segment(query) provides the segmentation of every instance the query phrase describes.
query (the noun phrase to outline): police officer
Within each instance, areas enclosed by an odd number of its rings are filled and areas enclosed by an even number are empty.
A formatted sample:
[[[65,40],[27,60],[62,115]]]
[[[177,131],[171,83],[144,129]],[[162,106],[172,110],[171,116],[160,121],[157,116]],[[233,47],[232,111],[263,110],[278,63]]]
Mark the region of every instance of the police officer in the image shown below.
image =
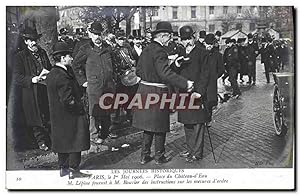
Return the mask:
[[[83,45],[89,42],[91,40],[85,35],[86,33],[84,29],[84,28],[76,28],[75,34],[74,47],[72,55],[74,58],[79,51],[79,48]]]
[[[254,85],[256,84],[256,58],[258,54],[258,43],[253,39],[253,35],[250,33],[246,36],[248,37],[248,41],[246,47],[247,58],[248,66],[248,70],[249,82],[247,83]]]
[[[113,79],[113,67],[112,62],[111,49],[103,39],[103,28],[100,22],[94,22],[88,30],[89,36],[92,41],[80,47],[79,51],[75,57],[73,64],[73,68],[77,79],[80,85],[87,88],[88,99],[89,103],[90,127],[90,135],[92,143],[101,144],[108,137],[109,133],[109,128],[111,123],[110,118],[110,110],[102,110],[99,105],[99,99],[103,94],[108,93],[115,93],[115,83]]]
[[[229,44],[230,46],[230,41],[231,41],[229,37],[228,40],[227,38],[225,42],[226,46],[226,47],[223,54],[223,60],[225,71],[223,76],[222,77],[223,84],[225,84],[225,80],[228,76],[229,78],[229,74],[228,59],[227,59],[229,48],[230,48]]]
[[[137,65],[137,74],[142,80],[139,85],[137,93],[142,95],[145,94],[154,93],[161,96],[169,91],[168,86],[169,85],[184,89],[191,91],[193,88],[193,82],[177,74],[170,68],[167,53],[164,48],[170,40],[173,31],[170,22],[162,21],[156,25],[156,29],[153,33],[153,42],[148,45],[143,51]],[[140,164],[145,164],[152,160],[151,153],[151,146],[154,137],[155,139],[155,153],[154,157],[156,164],[161,164],[166,163],[170,160],[165,155],[165,144],[166,134],[170,129],[169,109],[160,109],[159,105],[149,109],[135,109],[133,116],[133,126],[143,130],[143,136],[141,158]]]
[[[248,74],[248,70],[247,55],[245,45],[245,40],[247,39],[243,38],[238,38],[237,43],[238,52],[240,68],[239,71],[240,75],[239,79],[240,77],[240,82],[242,83],[244,82],[243,78],[245,77],[243,76]]]
[[[236,40],[232,38],[229,44],[229,49],[226,56],[227,64],[229,71],[229,80],[231,84],[231,86],[233,90],[233,94],[232,94],[234,98],[238,98],[241,94],[237,81],[238,72],[240,64],[239,63],[238,49],[236,45],[235,46]]]
[[[73,50],[74,48],[74,43],[72,39],[67,35],[69,33],[68,29],[64,28],[61,28],[59,31],[59,33],[60,37],[59,42],[63,42],[67,43],[70,49]]]

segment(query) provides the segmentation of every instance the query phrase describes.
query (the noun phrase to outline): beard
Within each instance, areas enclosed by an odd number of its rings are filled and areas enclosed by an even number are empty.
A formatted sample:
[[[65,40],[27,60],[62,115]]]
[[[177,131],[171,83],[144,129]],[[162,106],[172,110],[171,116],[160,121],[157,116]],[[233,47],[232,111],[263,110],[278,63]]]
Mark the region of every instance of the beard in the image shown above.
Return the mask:
[[[38,49],[37,45],[33,45],[28,47],[31,51],[36,52],[38,51]]]

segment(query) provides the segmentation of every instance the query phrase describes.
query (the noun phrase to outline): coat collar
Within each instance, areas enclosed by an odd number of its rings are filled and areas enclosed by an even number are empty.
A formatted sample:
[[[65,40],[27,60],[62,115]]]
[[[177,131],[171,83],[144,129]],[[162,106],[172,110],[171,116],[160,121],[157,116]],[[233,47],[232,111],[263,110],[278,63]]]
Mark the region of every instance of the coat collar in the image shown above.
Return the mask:
[[[64,69],[64,68],[60,66],[54,65],[53,68],[61,70],[69,76],[69,77],[74,78],[74,74],[72,68],[69,66],[64,66],[68,69]]]

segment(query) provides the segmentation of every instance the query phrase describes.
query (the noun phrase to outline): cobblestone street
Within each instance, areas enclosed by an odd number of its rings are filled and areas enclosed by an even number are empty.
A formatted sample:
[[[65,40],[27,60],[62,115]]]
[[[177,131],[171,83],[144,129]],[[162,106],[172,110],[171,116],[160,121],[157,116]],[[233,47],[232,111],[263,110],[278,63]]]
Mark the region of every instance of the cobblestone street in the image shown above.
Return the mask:
[[[213,155],[207,131],[205,135],[204,159],[193,163],[187,163],[184,158],[179,157],[179,153],[185,149],[185,138],[182,124],[176,122],[176,113],[171,115],[171,127],[172,131],[167,135],[166,148],[166,155],[173,160],[163,165],[157,165],[152,161],[145,165],[140,165],[140,151],[142,136],[142,132],[129,127],[124,129],[119,130],[120,138],[107,141],[107,150],[95,153],[93,152],[83,155],[82,165],[82,169],[115,169],[138,168],[241,168],[255,168],[278,167],[291,167],[292,165],[289,161],[292,144],[291,131],[284,137],[279,137],[275,135],[272,116],[272,98],[274,83],[267,84],[263,72],[263,66],[257,60],[257,82],[256,86],[241,85],[242,95],[239,99],[230,99],[229,101],[219,105],[217,110],[214,115],[212,125],[209,129],[216,160],[214,161]],[[38,154],[38,158],[23,158],[25,169],[56,169],[56,156],[52,153],[48,154]],[[128,144],[128,147],[120,147],[124,144]],[[119,149],[112,152],[112,147]],[[221,87],[219,91],[224,91],[225,89]]]

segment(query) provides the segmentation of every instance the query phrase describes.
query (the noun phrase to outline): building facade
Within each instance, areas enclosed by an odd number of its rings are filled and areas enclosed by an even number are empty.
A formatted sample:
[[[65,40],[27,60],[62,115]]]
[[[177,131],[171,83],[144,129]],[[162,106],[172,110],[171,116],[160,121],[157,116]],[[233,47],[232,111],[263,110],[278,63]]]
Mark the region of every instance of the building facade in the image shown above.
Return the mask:
[[[178,30],[181,26],[186,25],[191,25],[196,31],[205,30],[208,32],[213,33],[217,31],[224,33],[231,30],[241,30],[244,32],[253,32],[256,28],[256,21],[259,16],[259,6],[161,6],[153,10],[151,18],[153,24],[150,24],[150,20],[151,19],[147,18],[147,25],[154,27],[156,23],[162,20],[166,20],[171,22],[175,30]]]

